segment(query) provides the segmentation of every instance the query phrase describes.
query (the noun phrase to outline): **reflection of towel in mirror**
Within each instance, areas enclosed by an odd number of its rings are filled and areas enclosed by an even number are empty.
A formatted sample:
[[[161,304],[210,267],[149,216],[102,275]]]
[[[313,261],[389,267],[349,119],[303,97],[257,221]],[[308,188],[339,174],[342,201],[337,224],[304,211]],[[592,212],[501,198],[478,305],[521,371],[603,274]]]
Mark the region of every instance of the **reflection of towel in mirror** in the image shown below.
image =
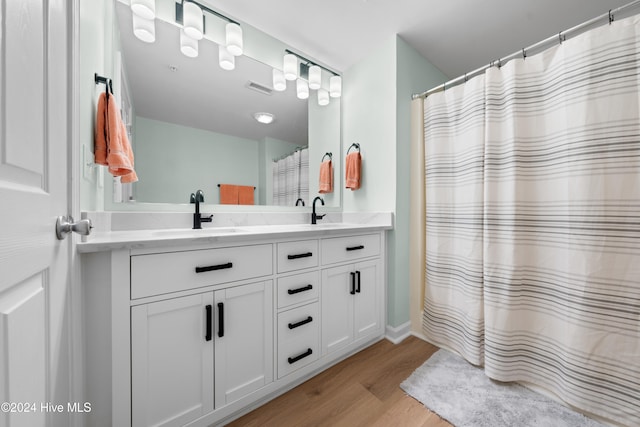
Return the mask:
[[[128,138],[125,126],[121,119],[120,113],[113,95],[108,95],[108,99],[104,92],[100,94],[98,104],[96,122],[94,147],[95,161],[98,164],[107,166],[110,173],[115,176],[121,176],[121,182],[128,183],[139,181],[134,170],[134,156]]]
[[[356,190],[360,188],[361,184],[361,156],[359,152],[352,152],[346,156],[346,160],[345,179],[346,187],[352,190]]]
[[[322,163],[320,167],[319,188],[319,193],[324,194],[333,192],[333,168],[331,160],[327,160]]]
[[[220,192],[220,204],[227,204],[238,205],[238,195],[239,193],[238,186],[234,185],[226,184],[219,184]]]
[[[254,205],[254,194],[255,190],[253,186],[247,186],[241,185],[243,186],[238,186],[238,205]]]

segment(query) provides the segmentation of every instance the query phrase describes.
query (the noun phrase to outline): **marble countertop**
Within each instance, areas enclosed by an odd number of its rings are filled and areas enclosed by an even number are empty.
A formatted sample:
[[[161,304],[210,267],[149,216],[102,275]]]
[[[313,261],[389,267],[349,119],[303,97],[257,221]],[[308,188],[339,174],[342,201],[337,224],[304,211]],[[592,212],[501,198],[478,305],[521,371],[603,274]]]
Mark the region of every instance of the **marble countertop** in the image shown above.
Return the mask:
[[[77,252],[84,253],[106,251],[118,249],[196,245],[241,242],[257,240],[305,237],[320,237],[335,236],[350,232],[359,233],[363,232],[388,230],[393,228],[391,216],[387,218],[378,216],[376,221],[366,221],[362,223],[350,222],[330,222],[313,224],[272,224],[219,226],[204,224],[202,229],[196,230],[186,227],[137,230],[95,231],[83,241],[77,244]]]

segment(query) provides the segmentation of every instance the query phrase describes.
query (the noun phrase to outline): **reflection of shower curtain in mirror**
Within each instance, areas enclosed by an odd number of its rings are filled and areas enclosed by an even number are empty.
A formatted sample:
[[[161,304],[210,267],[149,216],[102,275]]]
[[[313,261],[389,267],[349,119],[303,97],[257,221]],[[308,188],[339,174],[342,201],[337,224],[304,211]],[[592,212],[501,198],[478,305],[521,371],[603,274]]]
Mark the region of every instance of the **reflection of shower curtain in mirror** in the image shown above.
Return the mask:
[[[273,161],[272,168],[273,177],[272,184],[272,204],[283,206],[295,206],[297,200],[302,199],[306,203],[309,196],[309,183],[308,178],[309,162],[308,149],[303,149],[295,152],[284,158]]]

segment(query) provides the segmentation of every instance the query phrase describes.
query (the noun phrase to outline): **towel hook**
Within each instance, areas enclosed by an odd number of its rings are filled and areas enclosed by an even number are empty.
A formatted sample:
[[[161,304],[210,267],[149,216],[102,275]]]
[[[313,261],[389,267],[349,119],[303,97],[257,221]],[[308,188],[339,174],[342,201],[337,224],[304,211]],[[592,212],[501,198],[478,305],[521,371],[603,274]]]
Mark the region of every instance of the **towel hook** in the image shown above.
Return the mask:
[[[321,161],[324,161],[325,157],[329,156],[329,160],[332,160],[332,152],[326,152],[323,156]]]
[[[360,151],[360,144],[358,143],[354,143],[348,148],[347,152],[347,156],[348,155],[351,149],[351,148],[355,147],[358,151],[359,153]]]

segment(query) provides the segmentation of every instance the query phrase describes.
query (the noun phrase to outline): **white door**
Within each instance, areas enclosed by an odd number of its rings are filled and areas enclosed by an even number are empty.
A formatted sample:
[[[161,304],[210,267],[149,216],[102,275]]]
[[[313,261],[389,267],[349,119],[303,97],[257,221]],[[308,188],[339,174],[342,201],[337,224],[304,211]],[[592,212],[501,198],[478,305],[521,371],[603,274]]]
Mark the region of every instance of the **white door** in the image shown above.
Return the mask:
[[[78,419],[68,411],[75,371],[71,369],[71,320],[69,308],[72,304],[69,279],[71,246],[70,239],[57,241],[54,230],[56,216],[70,214],[68,201],[70,105],[70,62],[69,35],[71,2],[63,0],[0,0],[0,306],[0,402],[9,402],[14,412],[0,411],[0,426],[79,425]],[[62,410],[53,412],[47,403],[64,405]],[[28,413],[24,412],[24,402],[33,403]]]
[[[213,293],[204,293],[136,306],[131,309],[132,381],[132,426],[181,426],[214,410],[213,357]]]
[[[379,331],[381,326],[381,317],[382,311],[380,305],[381,294],[379,260],[360,262],[355,265],[356,277],[356,294],[354,300],[354,340],[366,337]]]
[[[353,300],[355,296],[355,273],[352,265],[326,269],[322,271],[321,294],[322,348],[323,355],[336,351],[350,344],[353,340]]]
[[[214,307],[216,312],[214,333],[215,343],[215,405],[217,409],[241,398],[273,381],[273,312],[272,281],[266,281],[220,290],[214,293],[215,303]]]

